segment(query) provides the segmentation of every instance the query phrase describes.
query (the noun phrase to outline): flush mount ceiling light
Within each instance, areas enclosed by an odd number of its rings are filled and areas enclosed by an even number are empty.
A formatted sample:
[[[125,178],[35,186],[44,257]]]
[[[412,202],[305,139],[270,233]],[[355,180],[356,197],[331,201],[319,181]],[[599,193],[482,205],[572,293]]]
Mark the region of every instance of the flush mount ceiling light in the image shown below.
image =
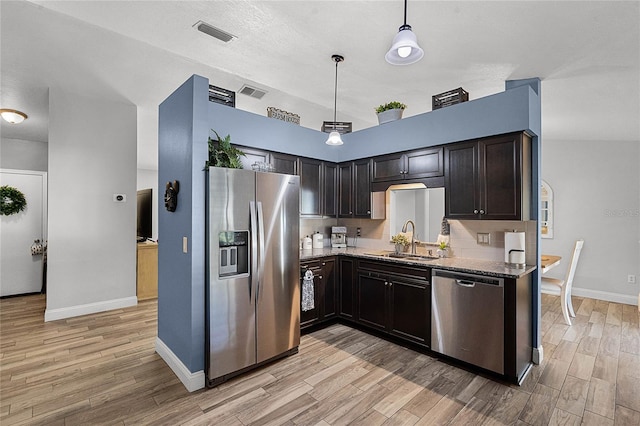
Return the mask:
[[[404,11],[404,24],[399,27],[399,31],[394,38],[391,47],[385,56],[386,61],[393,65],[407,65],[412,64],[420,60],[424,56],[424,52],[417,43],[417,39],[412,30],[411,26],[407,24],[407,0],[405,0]]]
[[[336,54],[331,57],[335,64],[336,69],[335,72],[334,98],[334,123],[336,122],[337,100],[337,87],[338,65],[340,62],[344,61],[344,57]],[[325,143],[328,145],[335,146],[344,144],[341,138],[340,133],[335,130],[330,133],[328,138]]]
[[[3,119],[8,122],[12,124],[18,124],[24,121],[28,116],[24,113],[20,111],[12,109],[0,109],[0,114]]]

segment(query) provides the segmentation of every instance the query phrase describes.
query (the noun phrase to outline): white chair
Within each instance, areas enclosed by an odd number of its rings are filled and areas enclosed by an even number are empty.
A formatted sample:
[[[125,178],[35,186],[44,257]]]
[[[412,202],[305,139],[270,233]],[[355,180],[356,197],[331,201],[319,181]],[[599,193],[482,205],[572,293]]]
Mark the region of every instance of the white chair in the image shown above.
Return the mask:
[[[561,299],[561,304],[562,310],[565,320],[568,325],[572,325],[570,317],[575,317],[575,313],[572,305],[571,296],[571,289],[578,261],[584,242],[584,240],[577,240],[575,244],[573,253],[570,264],[564,279],[541,277],[541,288],[543,292],[560,295]]]

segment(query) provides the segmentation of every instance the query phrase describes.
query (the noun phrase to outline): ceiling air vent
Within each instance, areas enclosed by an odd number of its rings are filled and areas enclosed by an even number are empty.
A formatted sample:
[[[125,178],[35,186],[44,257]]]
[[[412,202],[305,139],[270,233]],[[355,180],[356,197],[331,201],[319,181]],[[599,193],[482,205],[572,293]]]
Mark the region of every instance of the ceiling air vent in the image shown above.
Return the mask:
[[[247,85],[243,85],[239,91],[240,94],[246,95],[257,99],[261,99],[267,92],[263,90],[253,87]]]
[[[215,38],[222,41],[226,43],[238,37],[226,32],[202,21],[198,21],[193,25],[197,30]]]

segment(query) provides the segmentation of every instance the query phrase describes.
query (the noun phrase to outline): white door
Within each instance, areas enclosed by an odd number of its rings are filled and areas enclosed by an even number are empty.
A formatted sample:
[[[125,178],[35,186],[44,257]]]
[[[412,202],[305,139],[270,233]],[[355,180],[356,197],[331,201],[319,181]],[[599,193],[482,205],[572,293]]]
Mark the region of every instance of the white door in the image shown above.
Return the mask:
[[[42,287],[43,279],[43,255],[31,255],[31,247],[35,239],[42,241],[46,239],[46,195],[47,177],[45,172],[25,171],[2,169],[0,173],[0,186],[8,185],[17,189],[23,193],[27,202],[25,210],[19,213],[8,216],[0,215],[0,296],[4,296],[40,292]]]

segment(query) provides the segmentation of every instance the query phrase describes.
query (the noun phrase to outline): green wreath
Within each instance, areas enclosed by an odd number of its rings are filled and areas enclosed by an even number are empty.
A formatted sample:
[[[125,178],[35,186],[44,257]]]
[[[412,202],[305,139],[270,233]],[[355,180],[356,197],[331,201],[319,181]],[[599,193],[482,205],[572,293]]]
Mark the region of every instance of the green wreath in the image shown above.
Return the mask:
[[[26,200],[24,194],[16,188],[5,185],[0,187],[0,215],[4,215],[9,216],[18,213],[22,211],[26,208]]]

